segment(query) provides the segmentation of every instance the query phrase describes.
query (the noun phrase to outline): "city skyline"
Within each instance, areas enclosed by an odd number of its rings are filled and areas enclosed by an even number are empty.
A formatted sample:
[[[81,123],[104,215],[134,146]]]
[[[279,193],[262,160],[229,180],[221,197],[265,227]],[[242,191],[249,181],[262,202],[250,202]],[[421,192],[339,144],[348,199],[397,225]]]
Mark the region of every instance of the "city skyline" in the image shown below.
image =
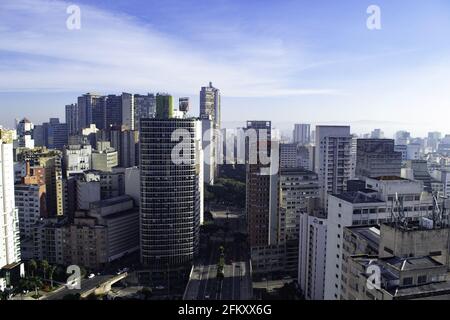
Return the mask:
[[[359,134],[358,126],[368,126],[367,131],[380,127],[390,136],[389,127],[409,130],[416,136],[424,136],[429,131],[446,131],[445,117],[436,116],[447,113],[450,66],[447,57],[450,47],[443,41],[448,35],[448,4],[443,1],[399,1],[395,3],[380,0],[375,3],[381,10],[381,30],[368,30],[366,24],[369,1],[350,1],[339,6],[327,6],[327,1],[313,4],[302,1],[271,2],[256,6],[254,2],[220,1],[200,5],[201,11],[190,1],[179,3],[172,1],[160,2],[124,1],[77,1],[81,11],[81,30],[68,30],[66,26],[68,2],[59,1],[15,1],[5,0],[0,5],[1,36],[0,57],[2,61],[0,87],[0,107],[4,112],[2,124],[11,127],[14,119],[26,115],[35,123],[42,122],[50,116],[63,116],[65,105],[75,102],[74,97],[86,92],[117,93],[124,92],[141,93],[167,91],[176,96],[192,97],[193,114],[197,114],[198,88],[211,80],[222,92],[222,122],[243,122],[257,113],[259,119],[271,119],[275,126],[286,122],[350,124]]]

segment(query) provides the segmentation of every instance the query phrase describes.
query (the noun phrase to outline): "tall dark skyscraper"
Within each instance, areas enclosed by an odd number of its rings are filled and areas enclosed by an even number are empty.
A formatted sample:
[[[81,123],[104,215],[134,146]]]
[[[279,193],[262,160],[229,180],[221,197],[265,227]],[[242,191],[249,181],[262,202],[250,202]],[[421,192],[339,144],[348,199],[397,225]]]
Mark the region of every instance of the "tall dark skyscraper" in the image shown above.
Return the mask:
[[[203,214],[202,200],[203,188],[202,172],[201,133],[200,122],[196,119],[179,119],[167,117],[172,113],[165,108],[170,104],[171,97],[158,95],[157,100],[157,113],[160,117],[153,119],[142,119],[140,125],[140,139],[141,201],[140,205],[141,215],[140,221],[141,235],[141,262],[154,272],[180,268],[190,268],[199,248],[199,229]],[[178,129],[189,135],[189,139],[183,140],[183,150],[187,152],[188,158],[187,163],[179,164],[172,159],[172,152],[179,142],[171,139],[173,132]]]
[[[33,137],[37,143],[34,145],[39,146],[44,146],[52,149],[56,149],[63,150],[64,146],[68,144],[68,125],[65,123],[60,123],[59,118],[50,118],[48,123],[47,121],[41,125],[35,126],[35,129],[33,133]]]
[[[69,104],[71,105],[66,105],[65,110],[65,118],[67,126],[69,136],[75,135],[78,134],[79,130],[80,130],[79,123],[79,114],[78,105],[76,104]]]
[[[105,107],[106,111],[105,116],[106,128],[109,128],[108,129],[112,126],[120,126],[122,123],[122,98],[121,96],[113,95],[109,95],[105,97]]]
[[[140,119],[151,118],[155,118],[156,108],[156,98],[154,94],[150,94],[145,95],[141,95],[137,94],[134,95],[135,119],[135,130],[139,131],[139,127]]]
[[[78,112],[79,130],[89,127],[89,124],[96,123],[92,121],[97,121],[101,122],[100,117],[104,112],[104,108],[102,105],[98,106],[101,96],[97,94],[92,93],[88,93],[78,97]],[[99,125],[103,125],[100,122]],[[95,114],[94,119],[93,114]]]

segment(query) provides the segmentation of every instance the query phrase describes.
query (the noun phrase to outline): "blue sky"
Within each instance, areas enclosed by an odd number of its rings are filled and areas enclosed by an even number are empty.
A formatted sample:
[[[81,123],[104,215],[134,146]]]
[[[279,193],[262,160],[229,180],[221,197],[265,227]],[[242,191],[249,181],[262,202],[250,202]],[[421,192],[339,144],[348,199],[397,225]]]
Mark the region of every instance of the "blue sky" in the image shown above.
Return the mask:
[[[138,93],[165,91],[177,96],[189,95],[197,108],[199,88],[210,81],[223,92],[223,121],[234,123],[248,119],[269,119],[281,126],[289,126],[292,122],[333,123],[351,124],[356,132],[366,132],[380,126],[388,133],[396,129],[408,129],[418,136],[435,129],[450,133],[448,122],[450,110],[450,3],[445,0],[344,0],[339,2],[331,0],[262,1],[250,0],[166,0],[162,1],[144,0],[53,1],[47,0],[0,0],[0,124],[11,125],[14,118],[27,116],[37,124],[52,116],[63,117],[65,104],[75,102],[78,95],[85,92],[118,93],[124,91]],[[67,8],[72,3],[81,8],[81,30],[66,29]],[[381,8],[381,30],[367,30],[367,7],[373,3]]]

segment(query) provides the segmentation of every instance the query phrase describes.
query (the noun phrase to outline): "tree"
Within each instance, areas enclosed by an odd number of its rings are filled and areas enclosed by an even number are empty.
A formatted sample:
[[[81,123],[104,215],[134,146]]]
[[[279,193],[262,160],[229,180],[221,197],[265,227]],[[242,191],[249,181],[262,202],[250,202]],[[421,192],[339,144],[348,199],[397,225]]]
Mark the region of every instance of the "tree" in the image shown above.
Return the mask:
[[[37,263],[34,259],[30,259],[32,260],[29,260],[28,265],[29,272],[30,272],[32,277],[34,277],[34,274],[37,269],[38,265],[37,267]]]
[[[0,291],[0,300],[8,300],[9,295],[7,291],[6,290],[4,291]]]
[[[28,278],[21,278],[19,282],[15,289],[15,293],[18,294],[23,295],[23,294],[25,291],[29,291],[31,287],[31,284]]]
[[[49,264],[47,260],[42,260],[40,264],[43,274],[43,279],[46,279],[46,275],[47,271],[49,268]]]
[[[38,277],[32,277],[30,280],[31,285],[34,287],[35,293],[35,298],[37,299],[39,297],[39,293],[38,291],[42,286],[43,285],[41,279]]]
[[[48,272],[50,283],[51,281],[50,287],[51,285],[51,289],[53,289],[53,276],[55,272],[55,271],[57,268],[57,266],[50,266],[49,269],[49,274]]]

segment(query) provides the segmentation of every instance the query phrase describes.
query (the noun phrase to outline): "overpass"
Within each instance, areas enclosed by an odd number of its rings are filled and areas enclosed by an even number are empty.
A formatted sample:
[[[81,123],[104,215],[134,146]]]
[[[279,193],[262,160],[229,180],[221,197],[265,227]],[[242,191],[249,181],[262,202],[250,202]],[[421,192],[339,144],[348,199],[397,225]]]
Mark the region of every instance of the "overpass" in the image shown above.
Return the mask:
[[[118,275],[105,275],[97,276],[91,279],[81,279],[81,289],[70,289],[65,286],[46,296],[40,299],[45,300],[61,300],[67,295],[80,294],[81,298],[85,298],[94,293],[94,294],[99,295],[104,294],[110,291],[112,285],[124,279],[129,275],[125,272]]]

